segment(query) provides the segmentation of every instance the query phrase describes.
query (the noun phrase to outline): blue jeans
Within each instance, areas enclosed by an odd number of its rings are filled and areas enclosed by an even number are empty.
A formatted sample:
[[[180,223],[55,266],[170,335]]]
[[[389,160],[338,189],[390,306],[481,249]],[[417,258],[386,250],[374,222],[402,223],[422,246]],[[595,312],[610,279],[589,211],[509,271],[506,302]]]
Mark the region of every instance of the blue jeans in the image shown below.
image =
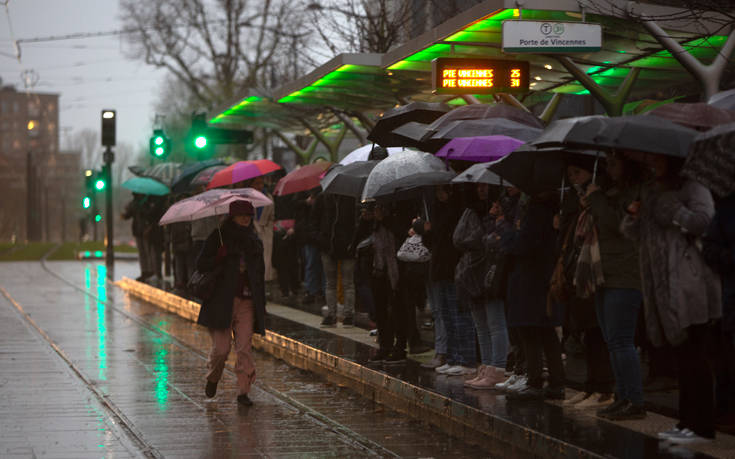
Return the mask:
[[[438,305],[447,334],[447,362],[451,365],[474,366],[476,362],[476,344],[474,327],[470,312],[459,309],[455,285],[452,281],[447,280],[432,283],[432,288],[434,303]]]
[[[448,289],[442,288],[441,282],[436,283],[429,283],[427,290],[434,323],[435,354],[441,354],[446,356],[448,351],[448,337],[446,328],[443,317],[443,309],[448,308],[447,304],[449,300]],[[454,301],[456,302],[456,296]]]
[[[341,275],[344,299],[344,317],[354,317],[355,289],[354,279],[355,259],[349,258],[339,260],[335,260],[330,256],[326,254],[322,254],[322,263],[326,280],[326,288],[325,293],[328,310],[328,314],[333,317],[337,317],[337,291],[338,269],[340,270]]]
[[[597,291],[595,295],[596,310],[599,324],[610,354],[610,358],[615,380],[615,388],[618,398],[630,400],[633,404],[643,404],[642,378],[639,357],[635,348],[634,339],[639,309],[642,301],[642,295],[640,291],[635,289],[611,288],[604,288]]]
[[[320,251],[318,247],[307,243],[303,248],[305,264],[304,269],[304,281],[307,293],[313,296],[317,296],[325,291],[325,278],[323,273],[323,269]]]
[[[506,365],[509,346],[509,337],[506,322],[504,307],[504,302],[501,300],[490,300],[482,304],[474,305],[472,309],[472,316],[477,334],[477,338],[479,345],[482,364],[504,369]]]

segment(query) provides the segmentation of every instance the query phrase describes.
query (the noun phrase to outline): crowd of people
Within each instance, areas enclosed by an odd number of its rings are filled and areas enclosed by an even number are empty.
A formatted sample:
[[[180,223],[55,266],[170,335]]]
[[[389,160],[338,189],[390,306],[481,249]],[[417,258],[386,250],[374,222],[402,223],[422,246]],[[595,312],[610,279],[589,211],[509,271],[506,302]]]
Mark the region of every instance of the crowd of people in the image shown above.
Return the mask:
[[[291,300],[303,290],[302,304],[327,303],[321,326],[354,326],[356,304],[376,323],[378,348],[370,364],[401,364],[409,354],[423,351],[415,314],[429,304],[433,317],[435,356],[422,367],[450,376],[463,376],[466,389],[504,391],[509,399],[554,399],[569,407],[596,409],[599,416],[612,420],[643,419],[646,415],[641,355],[646,356],[649,377],[678,375],[680,422],[659,436],[675,442],[703,441],[714,437],[716,423],[733,425],[735,352],[734,348],[735,230],[733,195],[715,202],[708,188],[679,174],[684,160],[669,156],[620,151],[601,157],[570,154],[566,161],[566,189],[529,194],[514,187],[481,183],[434,186],[430,198],[360,202],[355,198],[311,190],[291,200],[289,218],[276,220],[279,210],[271,207],[253,209],[252,226],[262,244],[264,282]],[[200,255],[200,265],[222,219],[215,217],[172,225],[176,286],[183,291]],[[145,196],[136,196],[124,215],[133,218],[134,234],[146,256],[141,256],[142,277],[160,276],[160,229],[150,223],[162,212],[161,205]],[[586,364],[585,389],[569,398],[565,389],[565,350],[571,342],[580,343]],[[242,369],[248,388],[255,371],[245,363]],[[260,177],[242,185],[264,190],[264,179]],[[231,228],[219,236],[231,237],[238,232]],[[372,160],[386,156],[376,147]],[[338,295],[344,308],[338,317]]]

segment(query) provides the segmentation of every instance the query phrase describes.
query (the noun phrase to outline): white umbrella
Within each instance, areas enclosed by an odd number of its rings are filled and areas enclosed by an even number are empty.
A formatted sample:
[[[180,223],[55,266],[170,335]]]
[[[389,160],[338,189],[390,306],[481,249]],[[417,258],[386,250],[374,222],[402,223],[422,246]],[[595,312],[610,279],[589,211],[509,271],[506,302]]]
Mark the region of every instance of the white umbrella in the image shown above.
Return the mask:
[[[364,161],[368,160],[368,157],[373,148],[373,144],[368,144],[357,148],[344,157],[338,164],[345,165],[358,161]],[[398,152],[404,151],[406,149],[402,147],[388,147],[387,150],[389,156]]]
[[[382,186],[390,182],[394,182],[412,175],[422,173],[448,170],[447,166],[442,160],[431,154],[412,150],[407,150],[397,154],[395,154],[379,162],[371,171],[364,186],[361,200],[364,201],[373,199],[379,191]]]

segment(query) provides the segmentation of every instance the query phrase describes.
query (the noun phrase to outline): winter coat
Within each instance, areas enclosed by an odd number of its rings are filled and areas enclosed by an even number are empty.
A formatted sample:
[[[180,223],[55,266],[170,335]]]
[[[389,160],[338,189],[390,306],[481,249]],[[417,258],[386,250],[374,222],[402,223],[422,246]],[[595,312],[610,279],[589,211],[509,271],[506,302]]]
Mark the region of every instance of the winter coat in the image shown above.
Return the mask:
[[[434,205],[431,222],[431,230],[427,232],[423,235],[423,241],[426,246],[432,252],[432,257],[430,263],[430,282],[449,281],[453,281],[455,268],[459,259],[460,253],[454,246],[452,240],[452,235],[461,215],[459,206],[455,203],[451,201],[444,203],[437,200]]]
[[[358,216],[355,199],[350,197],[322,193],[318,196],[314,205],[314,221],[318,228],[317,239],[318,245],[322,252],[335,260],[354,258],[354,248],[352,244],[357,224]]]
[[[558,326],[562,325],[563,308],[556,304],[547,304],[547,297],[550,279],[557,254],[555,247],[556,233],[553,227],[553,218],[555,213],[552,203],[532,198],[528,203],[520,205],[528,207],[519,209],[517,216],[520,220],[520,229],[516,228],[505,233],[501,242],[501,250],[509,256],[509,264],[508,285],[506,297],[507,313],[507,323],[509,327]]]
[[[313,205],[306,204],[306,200],[299,200],[294,207],[294,230],[295,240],[298,245],[317,245],[318,237],[318,226],[313,217]]]
[[[721,275],[723,290],[723,330],[727,332],[735,332],[735,193],[726,198],[722,199],[717,203],[715,215],[706,234],[703,239],[703,254],[708,264]]]
[[[132,233],[134,237],[139,238],[143,237],[146,226],[144,211],[144,203],[148,196],[141,196],[143,197],[135,196],[126,206],[123,213],[122,218],[126,220],[132,218]]]
[[[172,250],[175,252],[187,252],[192,249],[191,228],[191,224],[188,222],[178,222],[172,224],[170,227],[170,234],[172,246]]]
[[[598,231],[602,267],[606,288],[628,288],[640,290],[640,273],[638,261],[639,254],[637,244],[624,236],[620,230],[620,224],[627,213],[626,211],[631,202],[637,199],[640,190],[639,185],[622,190],[614,187],[606,192],[600,190],[591,194],[588,198]]]
[[[198,270],[202,272],[210,272],[219,264],[223,268],[217,280],[214,294],[207,300],[202,303],[197,323],[215,329],[225,329],[231,327],[233,304],[238,285],[241,255],[245,259],[254,310],[253,332],[265,335],[265,291],[263,246],[252,225],[247,228],[241,227],[231,220],[227,220],[222,226],[221,233],[224,249],[220,248],[220,236],[216,230],[208,237],[196,264]]]
[[[689,180],[684,182],[680,189],[671,191],[661,191],[655,183],[643,187],[640,214],[637,219],[629,215],[623,219],[622,230],[627,236],[639,240],[640,264],[646,326],[649,338],[656,347],[668,343],[674,346],[681,345],[687,338],[687,328],[692,325],[705,324],[711,320],[720,318],[722,314],[721,279],[705,262],[697,246],[697,239],[705,233],[714,215],[714,204],[710,191],[697,182]]]

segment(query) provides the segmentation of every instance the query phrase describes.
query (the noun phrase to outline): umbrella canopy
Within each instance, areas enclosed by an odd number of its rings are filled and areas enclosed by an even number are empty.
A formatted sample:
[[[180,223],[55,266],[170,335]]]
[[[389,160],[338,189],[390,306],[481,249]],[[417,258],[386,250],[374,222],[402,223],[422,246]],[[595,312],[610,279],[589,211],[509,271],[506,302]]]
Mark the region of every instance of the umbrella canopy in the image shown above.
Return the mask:
[[[610,119],[609,117],[598,115],[588,116],[570,118],[554,121],[535,139],[530,144],[540,148],[549,147],[567,146],[572,147],[589,147],[596,144],[595,138],[607,124]]]
[[[190,181],[200,172],[211,167],[222,165],[225,163],[218,159],[209,159],[211,160],[201,161],[186,165],[182,167],[178,176],[171,186],[173,193],[180,193],[190,190]]]
[[[455,177],[456,173],[450,170],[438,170],[434,171],[421,172],[400,177],[385,183],[379,187],[372,197],[374,199],[387,198],[399,200],[404,199],[409,199],[422,196],[425,187],[447,184]]]
[[[490,163],[487,167],[494,173],[513,184],[527,194],[534,195],[541,192],[557,190],[561,185],[565,172],[565,164],[559,153],[559,150],[551,151],[536,150],[530,147],[526,148],[522,147],[500,159]]]
[[[361,161],[367,161],[371,152],[373,148],[373,144],[366,144],[354,150],[348,154],[341,160],[340,159],[339,164],[344,165],[350,164],[354,162]],[[389,156],[398,152],[406,150],[402,147],[389,147],[385,150],[387,150]]]
[[[542,121],[530,112],[505,104],[496,104],[492,105],[480,104],[472,104],[459,107],[440,117],[430,124],[430,128],[437,132],[452,121],[461,120],[497,118],[502,118],[517,122],[534,128],[543,129],[544,125]]]
[[[303,166],[289,173],[280,179],[277,183],[273,193],[275,195],[286,195],[312,189],[320,186],[320,178],[323,174],[325,170],[331,166],[331,162],[323,161]]]
[[[504,186],[516,186],[504,179],[490,170],[488,167],[493,162],[477,163],[473,165],[452,179],[452,183],[484,183],[489,185]]]
[[[218,166],[212,166],[199,172],[190,180],[189,185],[190,187],[195,189],[199,187],[208,185],[216,173],[228,167],[224,165],[220,165]]]
[[[329,170],[321,180],[321,185],[324,193],[341,195],[356,198],[360,198],[366,181],[370,173],[379,162],[374,160],[372,161],[358,161],[345,165],[336,165]]]
[[[729,89],[731,90],[722,91],[715,94],[709,99],[708,104],[720,108],[728,110],[735,110],[735,89]]]
[[[159,224],[164,225],[179,222],[190,221],[211,216],[227,214],[229,211],[229,203],[234,200],[243,199],[250,201],[254,207],[263,207],[272,204],[272,201],[262,193],[252,188],[243,188],[239,189],[219,189],[209,190],[191,197],[181,200],[172,205],[160,219]]]
[[[368,136],[368,140],[375,142],[385,147],[396,146],[403,146],[401,142],[392,133],[393,129],[401,125],[411,121],[416,121],[424,123],[429,123],[435,120],[444,114],[450,111],[450,107],[443,103],[411,102],[411,103],[387,110],[377,121]]]
[[[391,156],[379,162],[373,169],[369,175],[365,184],[361,198],[362,201],[374,199],[374,196],[382,186],[397,179],[411,175],[424,172],[443,171],[447,170],[447,168],[442,160],[431,154],[417,151],[407,150]]]
[[[181,170],[181,164],[173,162],[165,162],[154,165],[142,172],[141,176],[153,178],[165,184],[170,188],[179,175]]]
[[[471,137],[464,137],[452,139],[443,147],[437,152],[436,156],[447,159],[477,162],[484,162],[493,161],[501,158],[513,151],[523,144],[523,141],[502,135],[491,135],[493,136]]]
[[[121,186],[135,193],[160,196],[166,195],[170,193],[170,190],[168,186],[152,178],[146,177],[134,177],[122,183]]]
[[[418,122],[409,122],[398,127],[391,132],[396,136],[399,137],[402,145],[417,148],[423,151],[427,151],[423,143],[423,140],[430,137],[435,131],[429,127],[431,125]]]
[[[706,186],[715,194],[721,197],[725,197],[735,192],[735,123],[721,125],[696,137],[691,147],[690,152],[682,169],[681,174]]]
[[[631,150],[644,153],[659,154],[683,158],[687,155],[691,143],[698,134],[695,130],[676,124],[671,121],[652,115],[635,115],[610,118],[605,120],[605,126],[595,138],[597,146],[606,149],[618,149]]]
[[[263,159],[257,160],[239,161],[215,173],[208,185],[207,189],[225,186],[254,178],[281,169],[279,165],[270,160]]]
[[[662,105],[645,113],[667,119],[681,125],[696,129],[709,129],[717,125],[735,122],[735,112],[721,108],[705,103],[673,103]]]

